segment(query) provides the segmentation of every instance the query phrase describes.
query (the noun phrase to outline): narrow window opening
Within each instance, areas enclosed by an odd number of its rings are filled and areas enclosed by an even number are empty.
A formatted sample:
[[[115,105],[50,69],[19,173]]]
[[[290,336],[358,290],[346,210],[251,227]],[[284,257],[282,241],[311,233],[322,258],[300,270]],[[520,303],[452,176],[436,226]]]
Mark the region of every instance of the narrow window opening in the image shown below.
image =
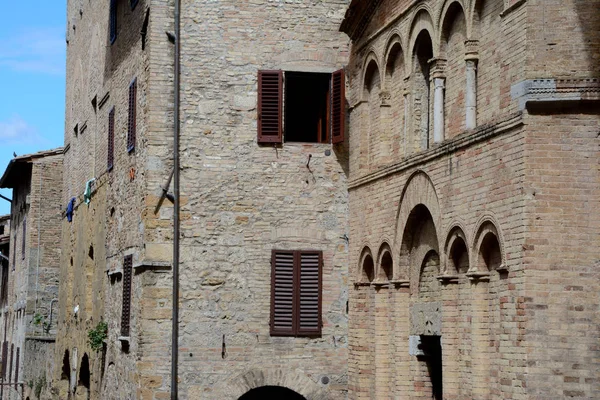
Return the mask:
[[[325,143],[329,142],[329,108],[330,74],[295,72],[285,72],[285,142]]]
[[[90,245],[88,253],[89,258],[93,260],[94,258],[94,249],[92,245]]]
[[[117,36],[117,0],[110,0],[109,22],[110,36],[110,42],[111,46],[116,40]]]
[[[420,348],[424,354],[421,358],[426,363],[432,387],[431,386],[432,394],[431,398],[435,400],[442,400],[443,392],[442,358],[441,336],[428,336],[422,335],[420,337],[421,341]]]
[[[71,371],[70,364],[70,359],[69,350],[65,350],[64,357],[63,355],[63,360],[61,372],[61,380],[68,380],[70,375],[70,369]]]
[[[80,370],[79,380],[79,384],[83,386],[88,389],[90,388],[90,378],[89,359],[87,354],[84,354],[83,358],[82,359]]]

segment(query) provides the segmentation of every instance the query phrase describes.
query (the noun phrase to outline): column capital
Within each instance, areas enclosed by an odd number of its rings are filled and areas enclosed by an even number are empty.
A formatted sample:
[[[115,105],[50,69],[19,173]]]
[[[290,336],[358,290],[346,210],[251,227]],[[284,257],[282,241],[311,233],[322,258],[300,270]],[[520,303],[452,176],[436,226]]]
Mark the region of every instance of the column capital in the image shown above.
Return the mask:
[[[438,58],[433,58],[429,60],[430,70],[430,75],[431,79],[440,78],[445,78],[446,67],[447,65],[447,61],[446,59]]]
[[[465,46],[465,61],[472,61],[477,62],[479,58],[479,41],[477,40],[467,40],[464,42]]]
[[[383,107],[387,107],[391,105],[391,93],[388,91],[384,90],[379,93],[380,102],[380,106]]]

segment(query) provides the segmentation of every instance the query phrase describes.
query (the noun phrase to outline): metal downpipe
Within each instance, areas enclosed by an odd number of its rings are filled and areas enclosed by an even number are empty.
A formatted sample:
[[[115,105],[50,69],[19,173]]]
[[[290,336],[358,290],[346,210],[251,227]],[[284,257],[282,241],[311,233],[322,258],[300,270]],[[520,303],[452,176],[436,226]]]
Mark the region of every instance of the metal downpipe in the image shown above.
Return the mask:
[[[174,187],[174,225],[173,248],[173,266],[172,264],[173,278],[172,309],[172,344],[171,355],[172,359],[171,372],[171,400],[178,400],[178,356],[179,318],[179,248],[180,226],[180,171],[179,148],[180,122],[180,12],[181,0],[175,0],[175,9],[174,13],[175,23],[175,32],[174,73],[174,141],[173,149]]]

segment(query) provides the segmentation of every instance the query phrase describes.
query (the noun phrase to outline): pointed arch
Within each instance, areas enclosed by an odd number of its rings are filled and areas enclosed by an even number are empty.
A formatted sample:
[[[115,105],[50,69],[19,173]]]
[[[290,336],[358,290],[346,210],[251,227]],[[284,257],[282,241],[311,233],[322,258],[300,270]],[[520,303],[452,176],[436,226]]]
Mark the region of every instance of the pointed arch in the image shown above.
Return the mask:
[[[465,26],[464,34],[465,39],[471,37],[470,26],[470,20],[467,16],[467,13],[462,0],[446,0],[437,20],[438,32],[439,36],[438,41],[440,44],[440,56],[445,58],[445,47],[447,44],[449,34],[455,21],[460,17],[464,18]]]
[[[406,63],[405,58],[404,46],[400,34],[396,31],[386,40],[385,54],[385,78],[386,76],[385,86],[388,90],[390,87],[390,79],[395,78],[404,79],[406,73],[405,68]]]
[[[376,280],[379,282],[389,282],[394,280],[394,265],[391,247],[388,243],[384,241],[381,245],[378,252],[377,261],[377,269]]]
[[[460,223],[454,223],[446,236],[446,240],[444,248],[444,254],[445,256],[443,266],[445,275],[453,275],[466,273],[469,269],[469,265],[470,256],[468,243],[469,242],[464,229]]]
[[[473,272],[487,272],[506,268],[505,248],[503,236],[498,224],[494,217],[490,215],[486,215],[480,219],[477,225],[477,229],[474,235],[474,241],[472,245],[470,265]]]
[[[366,101],[367,93],[367,88],[373,83],[372,79],[377,78],[380,83],[382,80],[380,70],[381,72],[380,65],[381,65],[375,51],[371,50],[365,60],[362,71],[362,99]]]
[[[362,250],[359,258],[359,262],[357,268],[356,282],[365,284],[373,281],[375,277],[375,264],[373,255],[369,246],[365,246]]]
[[[431,39],[432,52],[433,56],[437,54],[437,49],[433,39],[437,37],[430,7],[422,2],[415,10],[411,21],[410,28],[408,51],[411,57],[414,56],[417,39],[422,32],[425,31]]]

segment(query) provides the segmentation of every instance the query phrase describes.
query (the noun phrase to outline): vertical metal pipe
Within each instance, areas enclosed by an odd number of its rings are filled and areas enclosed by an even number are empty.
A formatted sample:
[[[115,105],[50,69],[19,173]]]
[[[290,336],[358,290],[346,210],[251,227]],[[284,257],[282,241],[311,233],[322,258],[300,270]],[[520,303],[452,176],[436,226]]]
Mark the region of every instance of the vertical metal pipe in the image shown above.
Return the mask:
[[[172,344],[171,355],[172,359],[171,372],[171,400],[178,400],[178,347],[179,327],[178,323],[179,309],[179,248],[180,226],[180,184],[179,180],[180,176],[179,144],[180,126],[180,10],[181,0],[175,0],[175,9],[174,13],[175,23],[175,41],[174,64],[174,140],[173,152],[174,172],[174,225],[173,248],[173,267],[172,320]]]

